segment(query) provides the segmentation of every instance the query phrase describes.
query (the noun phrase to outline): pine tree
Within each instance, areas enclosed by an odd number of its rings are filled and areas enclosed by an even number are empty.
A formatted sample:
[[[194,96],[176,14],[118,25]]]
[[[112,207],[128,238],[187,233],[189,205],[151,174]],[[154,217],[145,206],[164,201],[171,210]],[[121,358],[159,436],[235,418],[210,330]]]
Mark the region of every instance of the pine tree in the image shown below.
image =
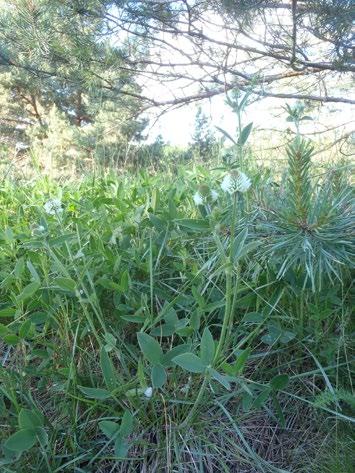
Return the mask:
[[[199,159],[206,160],[213,155],[216,142],[215,138],[210,128],[208,119],[201,107],[198,107],[195,119],[195,129],[192,138],[193,141],[192,146],[194,153]]]
[[[79,129],[89,127],[88,132],[77,132],[73,135],[82,135],[79,141],[83,143],[83,136],[93,134],[100,137],[100,129],[117,142],[127,143],[131,139],[139,140],[146,121],[136,119],[141,104],[134,96],[140,90],[134,79],[134,74],[121,67],[122,63],[121,58],[133,44],[116,46],[104,35],[104,21],[98,10],[99,3],[94,0],[86,2],[65,2],[54,0],[43,0],[39,2],[21,1],[4,2],[0,1],[0,95],[0,134],[6,137],[6,143],[14,145],[20,141],[30,144],[31,138],[36,136],[36,145],[40,136],[44,137],[53,122],[51,112],[54,107],[68,126]],[[97,11],[97,16],[88,18],[83,10],[77,11],[81,3],[92,12]],[[120,94],[123,87],[128,94]]]

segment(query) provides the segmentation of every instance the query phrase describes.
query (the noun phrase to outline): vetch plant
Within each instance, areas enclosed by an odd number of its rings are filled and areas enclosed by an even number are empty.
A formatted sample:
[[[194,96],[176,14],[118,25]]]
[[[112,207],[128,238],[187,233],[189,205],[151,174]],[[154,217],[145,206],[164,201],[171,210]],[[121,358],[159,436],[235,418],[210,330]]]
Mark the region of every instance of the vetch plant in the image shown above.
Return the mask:
[[[107,420],[104,420],[99,423],[99,426],[101,430],[109,440],[109,441],[114,443],[114,450],[116,458],[122,458],[126,457],[130,446],[128,439],[129,435],[132,434],[134,422],[134,418],[130,412],[126,410],[124,413],[120,425],[119,423]]]
[[[230,388],[230,381],[234,379],[229,376],[223,375],[214,369],[216,350],[216,346],[209,328],[205,328],[201,339],[199,356],[198,356],[191,352],[181,354],[173,358],[173,362],[187,372],[203,375],[203,381],[195,401],[187,416],[180,426],[183,427],[187,427],[193,420],[203,399],[208,382],[211,378],[217,381],[229,390]]]
[[[186,352],[190,347],[186,344],[178,345],[176,346],[166,353],[164,353],[159,343],[156,339],[144,332],[138,332],[137,337],[139,346],[144,356],[151,366],[151,374],[152,388],[158,389],[163,387],[167,380],[167,369],[172,365],[172,361],[175,356]],[[148,387],[146,391],[148,397],[152,393]]]
[[[12,454],[16,454],[20,455],[24,452],[30,449],[37,443],[44,447],[48,444],[48,436],[44,426],[44,416],[38,411],[26,409],[21,409],[18,416],[19,429],[7,439],[4,445],[5,452],[9,457]]]
[[[2,418],[0,470],[53,472],[65,469],[139,471],[181,469],[190,473],[196,465],[208,473],[215,471],[317,471],[317,456],[348,442],[341,429],[353,423],[350,344],[351,332],[351,193],[344,168],[337,169],[343,178],[335,184],[329,172],[315,179],[318,163],[312,164],[309,145],[293,142],[289,150],[291,162],[283,181],[271,170],[267,172],[274,185],[262,185],[264,169],[235,163],[215,170],[234,181],[223,190],[215,185],[214,170],[178,168],[169,173],[117,174],[65,183],[62,192],[67,202],[60,217],[38,220],[46,195],[62,195],[57,183],[49,179],[22,185],[5,181],[0,191],[0,335],[3,348],[0,370],[0,407]],[[311,272],[323,281],[312,292]],[[192,196],[196,190],[204,203],[197,208]],[[207,183],[191,191],[204,174]],[[39,224],[45,228],[44,232],[33,231]],[[314,460],[301,464],[315,453]]]

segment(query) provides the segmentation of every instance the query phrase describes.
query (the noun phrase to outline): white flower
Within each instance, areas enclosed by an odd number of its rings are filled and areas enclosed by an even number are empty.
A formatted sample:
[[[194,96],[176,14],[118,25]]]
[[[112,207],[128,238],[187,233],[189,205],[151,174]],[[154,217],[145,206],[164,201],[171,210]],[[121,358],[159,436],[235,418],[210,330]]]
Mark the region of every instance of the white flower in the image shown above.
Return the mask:
[[[240,192],[244,193],[248,190],[251,184],[250,180],[243,172],[239,171],[233,171],[225,175],[221,184],[222,191],[232,194],[236,192]]]
[[[81,290],[76,289],[75,291],[75,295],[80,299],[84,296],[84,290],[80,289]]]
[[[49,199],[44,205],[44,209],[48,215],[55,215],[60,213],[63,212],[62,205],[61,201],[58,199]]]
[[[17,142],[15,146],[15,151],[17,152],[21,151],[26,150],[30,147],[29,146],[23,143],[19,142]]]
[[[38,227],[33,227],[32,232],[33,235],[38,235],[42,233],[46,230],[44,226],[40,225],[36,226]]]
[[[230,190],[232,187],[233,181],[230,175],[231,174],[226,174],[228,175],[225,175],[221,184],[221,189],[225,192],[230,192]]]
[[[203,205],[204,201],[204,200],[200,193],[198,192],[196,192],[193,197],[193,199],[195,203],[197,206],[202,205]]]
[[[122,232],[122,230],[120,227],[113,229],[111,237],[108,243],[108,244],[112,246],[117,244],[117,239],[121,236]]]
[[[145,397],[150,398],[152,397],[153,393],[153,388],[151,387],[147,387],[144,392]]]
[[[218,199],[219,195],[217,191],[215,190],[211,190],[211,197],[213,202],[214,202]]]

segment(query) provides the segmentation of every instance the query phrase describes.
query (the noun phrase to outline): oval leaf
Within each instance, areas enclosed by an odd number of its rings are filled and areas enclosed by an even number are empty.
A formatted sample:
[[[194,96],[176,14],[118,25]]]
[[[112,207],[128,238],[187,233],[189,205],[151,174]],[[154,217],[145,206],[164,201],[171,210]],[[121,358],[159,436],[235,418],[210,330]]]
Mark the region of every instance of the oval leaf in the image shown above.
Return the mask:
[[[200,352],[201,358],[204,364],[209,365],[212,363],[215,353],[215,346],[213,338],[209,329],[206,327],[204,330],[201,341],[200,350]]]
[[[246,142],[248,139],[252,129],[253,124],[252,122],[243,128],[243,129],[238,139],[238,145],[243,146]]]
[[[112,391],[117,387],[118,381],[118,375],[108,354],[104,347],[102,347],[100,353],[100,363],[105,383],[108,389]]]
[[[76,288],[76,284],[74,280],[70,278],[61,277],[57,277],[53,282],[54,286],[55,286],[59,288],[64,291],[74,292]]]
[[[284,374],[282,374],[275,376],[270,382],[270,386],[271,386],[273,390],[281,390],[285,388],[288,384],[289,383],[289,379],[288,375]]]
[[[18,419],[19,425],[21,429],[34,429],[38,427],[42,427],[43,425],[43,417],[40,413],[26,409],[21,409]]]
[[[5,443],[4,446],[11,451],[20,452],[18,453],[28,450],[36,444],[37,438],[36,431],[32,429],[22,429],[10,436]]]
[[[26,286],[25,287],[22,291],[17,298],[17,302],[23,302],[34,295],[40,287],[40,283],[38,281],[34,281]]]
[[[102,400],[110,398],[111,396],[110,392],[104,389],[100,388],[94,388],[78,386],[80,390],[86,397],[94,399]]]
[[[182,368],[190,372],[197,373],[202,373],[206,370],[207,366],[208,365],[204,364],[202,360],[194,354],[192,353],[184,353],[173,358],[173,362]]]
[[[152,384],[154,388],[161,388],[165,383],[167,379],[167,375],[165,370],[163,366],[159,365],[154,365],[156,366],[153,366],[151,374]]]
[[[138,342],[142,352],[145,357],[149,361],[153,364],[160,364],[161,359],[163,355],[162,349],[159,344],[154,338],[147,334],[140,331],[137,335]]]
[[[101,430],[107,437],[111,439],[112,438],[117,434],[120,428],[119,424],[115,422],[106,420],[104,421],[99,422],[99,426]]]

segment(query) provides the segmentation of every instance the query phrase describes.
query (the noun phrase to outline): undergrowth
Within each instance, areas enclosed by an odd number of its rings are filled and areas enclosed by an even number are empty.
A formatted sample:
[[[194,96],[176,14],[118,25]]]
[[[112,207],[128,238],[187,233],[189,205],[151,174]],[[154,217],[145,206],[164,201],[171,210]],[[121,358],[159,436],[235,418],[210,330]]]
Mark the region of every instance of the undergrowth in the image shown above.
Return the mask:
[[[351,472],[353,467],[351,433],[354,403],[352,377],[353,368],[351,311],[352,227],[351,189],[346,176],[327,169],[315,178],[311,173],[311,145],[298,136],[288,150],[289,165],[283,177],[248,164],[226,162],[225,168],[181,167],[171,173],[92,176],[73,182],[57,182],[44,178],[25,183],[2,181],[0,189],[0,291],[1,381],[0,394],[2,458],[2,472],[248,472]],[[241,129],[236,146],[241,149],[251,130]]]

